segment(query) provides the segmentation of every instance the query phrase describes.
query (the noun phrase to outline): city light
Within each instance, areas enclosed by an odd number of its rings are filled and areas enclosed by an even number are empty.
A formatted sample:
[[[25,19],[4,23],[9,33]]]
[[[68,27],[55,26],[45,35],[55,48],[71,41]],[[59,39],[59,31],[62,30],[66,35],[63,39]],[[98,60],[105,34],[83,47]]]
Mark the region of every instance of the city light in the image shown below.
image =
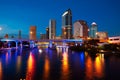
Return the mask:
[[[16,2],[9,1],[3,1],[1,0],[0,5],[1,12],[0,15],[0,80],[58,80],[101,80],[108,79],[115,80],[120,79],[120,68],[119,70],[120,64],[120,36],[114,37],[109,37],[112,36],[119,34],[119,25],[117,20],[120,11],[116,11],[119,5],[114,4],[110,1],[94,1],[88,3],[77,0],[72,4],[72,0],[60,0],[56,0],[54,5],[52,0],[44,1],[40,0],[34,1],[36,0],[30,1],[22,1],[20,0]],[[108,29],[108,32],[101,31],[98,30],[104,30]],[[64,10],[69,7],[72,9]],[[107,7],[105,3],[105,2],[107,2]],[[110,33],[108,37],[108,33],[109,31]],[[112,32],[116,32],[113,35]],[[99,3],[102,2],[102,5]],[[113,1],[114,3],[117,1]],[[117,12],[117,14],[113,14]],[[95,22],[92,21],[95,20]]]
[[[39,49],[39,53],[42,53],[42,49]]]
[[[34,68],[35,66],[34,57],[30,51],[29,57],[27,63],[27,69],[26,76],[26,80],[31,80],[34,74]]]
[[[31,34],[34,32],[30,31],[30,35]]]
[[[2,80],[2,75],[3,73],[2,68],[2,64],[0,59],[0,80]]]
[[[43,74],[43,80],[48,80],[50,71],[50,62],[47,56],[45,56],[45,61]]]

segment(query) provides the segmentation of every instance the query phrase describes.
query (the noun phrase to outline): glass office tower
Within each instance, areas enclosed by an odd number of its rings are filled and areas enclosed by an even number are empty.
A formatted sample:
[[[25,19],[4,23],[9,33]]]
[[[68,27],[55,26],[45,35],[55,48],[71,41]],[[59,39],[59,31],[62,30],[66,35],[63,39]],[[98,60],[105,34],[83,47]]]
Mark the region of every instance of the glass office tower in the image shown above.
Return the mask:
[[[69,9],[63,13],[62,18],[62,39],[71,39],[72,37],[72,14],[70,9]]]
[[[93,38],[97,38],[97,30],[98,32],[97,27],[97,25],[94,21],[91,25],[90,32],[90,37]]]
[[[56,21],[53,19],[52,18],[49,22],[49,39],[55,39],[56,35]]]

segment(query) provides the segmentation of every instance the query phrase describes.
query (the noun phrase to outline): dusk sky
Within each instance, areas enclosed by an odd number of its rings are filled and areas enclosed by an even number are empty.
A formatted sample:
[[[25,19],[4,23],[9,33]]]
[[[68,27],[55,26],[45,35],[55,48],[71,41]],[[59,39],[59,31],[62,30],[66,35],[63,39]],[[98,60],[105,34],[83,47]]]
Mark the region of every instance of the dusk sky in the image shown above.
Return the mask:
[[[2,27],[2,30],[0,31],[0,35],[3,35],[7,33],[10,34],[18,34],[18,30],[20,30],[22,31],[22,35],[28,35],[29,33],[29,27],[32,25],[36,25],[37,27],[37,34],[39,37],[40,33],[45,33],[45,30],[47,26],[48,28],[50,18],[51,19],[55,19],[57,23],[56,26],[57,28],[56,33],[57,31],[57,35],[61,35],[62,17],[61,17],[64,12],[69,8],[72,10],[72,20],[73,24],[76,20],[86,20],[90,28],[90,26],[92,22],[96,22],[98,25],[98,31],[104,31],[108,32],[109,36],[120,36],[120,0],[0,0],[0,27]]]

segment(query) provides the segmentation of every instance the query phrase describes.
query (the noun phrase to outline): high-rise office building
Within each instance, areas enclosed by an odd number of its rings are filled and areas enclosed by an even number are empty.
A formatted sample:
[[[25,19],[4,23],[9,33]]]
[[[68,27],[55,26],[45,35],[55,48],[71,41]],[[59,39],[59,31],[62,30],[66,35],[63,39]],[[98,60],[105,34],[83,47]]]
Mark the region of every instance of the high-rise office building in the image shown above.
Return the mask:
[[[21,39],[21,30],[19,30],[18,37],[18,39]]]
[[[49,39],[49,27],[47,27],[46,30],[46,39]]]
[[[36,26],[30,26],[30,30],[29,37],[30,40],[36,40]]]
[[[55,39],[56,35],[56,21],[52,19],[49,21],[49,39]]]
[[[82,20],[79,20],[75,22],[74,25],[74,38],[77,39],[84,38],[82,39],[87,39],[88,35],[88,26],[86,21]]]
[[[62,18],[62,38],[65,39],[71,39],[72,37],[72,13],[70,9],[69,9],[63,13]]]
[[[94,21],[91,25],[90,32],[90,37],[93,38],[97,38],[97,34],[96,36],[98,30],[97,29],[97,25]]]

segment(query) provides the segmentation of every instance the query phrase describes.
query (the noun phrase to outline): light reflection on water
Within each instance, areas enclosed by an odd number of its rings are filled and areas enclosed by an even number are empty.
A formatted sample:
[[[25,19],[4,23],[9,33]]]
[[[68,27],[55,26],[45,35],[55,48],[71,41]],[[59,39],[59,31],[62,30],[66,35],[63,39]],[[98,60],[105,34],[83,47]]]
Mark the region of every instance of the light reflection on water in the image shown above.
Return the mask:
[[[35,63],[33,54],[30,52],[27,64],[27,71],[26,76],[26,80],[32,80],[32,78],[34,77],[34,73],[35,69],[34,71],[35,67]]]
[[[6,53],[6,65],[8,65],[8,64],[11,60],[11,50],[8,50]]]
[[[87,58],[86,61],[86,66],[85,64],[86,68],[86,73],[85,71],[86,75],[85,79],[87,80],[88,79],[92,79],[93,77],[93,64],[92,60],[90,56],[85,57]]]
[[[43,76],[43,80],[48,80],[49,79],[50,67],[50,62],[47,55],[46,57],[45,55],[45,60],[44,67]]]
[[[96,77],[100,78],[104,76],[104,54],[99,54],[95,59],[95,64],[94,62],[95,68],[95,73],[94,73]]]
[[[19,72],[21,67],[21,56],[17,56],[17,60],[16,64],[17,72]]]
[[[93,60],[92,59],[90,56],[85,57],[87,58],[86,61],[86,80],[89,79],[94,79],[94,77],[101,78],[105,77],[104,76],[104,64],[105,66],[104,61],[104,54],[99,54],[95,57],[95,61]]]
[[[1,58],[0,61],[0,80],[2,80],[2,67]]]
[[[68,52],[64,49],[62,56],[63,57],[62,61],[61,72],[61,80],[68,80],[69,78],[69,69],[68,56]]]
[[[68,48],[58,48],[56,52],[56,50],[40,49],[42,50],[42,52],[38,52],[40,51],[36,49],[30,50],[24,50],[19,52],[19,50],[13,52],[9,50],[2,53],[0,53],[0,80],[9,80],[7,79],[14,80],[18,80],[22,79],[29,80],[70,80],[68,79],[75,80],[80,80],[78,79],[85,80],[99,80],[110,79],[109,77],[113,76],[112,80],[113,78],[114,80],[114,76],[117,76],[109,73],[111,70],[111,73],[116,74],[114,67],[120,67],[120,58],[118,57],[113,56],[113,55],[109,57],[109,56],[107,57],[103,54],[98,54],[95,56],[94,57],[89,54],[90,53],[84,52],[73,52],[68,50]],[[120,73],[120,69],[118,69],[117,73],[118,74]],[[106,75],[110,75],[111,76],[106,76]],[[114,65],[110,65],[113,64],[114,62]],[[6,76],[7,74],[7,78]],[[117,77],[119,77],[118,75]],[[116,63],[118,64],[115,64]]]

